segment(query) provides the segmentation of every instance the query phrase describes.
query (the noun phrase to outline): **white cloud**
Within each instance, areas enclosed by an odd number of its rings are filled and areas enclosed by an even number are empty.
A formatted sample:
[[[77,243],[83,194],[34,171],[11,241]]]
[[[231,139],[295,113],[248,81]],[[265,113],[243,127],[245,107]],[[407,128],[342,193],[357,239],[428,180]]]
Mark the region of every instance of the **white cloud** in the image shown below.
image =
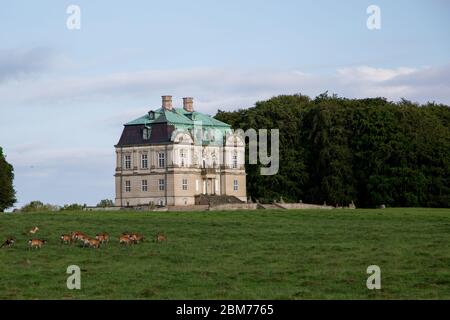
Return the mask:
[[[448,89],[450,80],[450,70],[449,66],[414,68],[403,67],[393,68],[376,68],[368,66],[338,68],[333,74],[317,74],[305,73],[300,70],[247,70],[206,68],[175,70],[150,70],[138,72],[117,73],[94,76],[60,77],[56,78],[43,75],[38,81],[25,79],[0,85],[0,99],[9,104],[33,105],[37,104],[54,105],[72,103],[82,107],[84,103],[95,104],[96,102],[115,101],[120,98],[126,101],[169,94],[182,97],[188,95],[194,96],[196,104],[205,111],[214,113],[217,108],[235,108],[249,106],[256,101],[280,94],[302,93],[313,96],[327,90],[342,96],[355,97],[385,96],[389,99],[397,100],[403,97],[421,102],[436,100],[443,103],[450,103],[450,93]]]
[[[418,69],[401,67],[392,69],[384,68],[375,68],[367,66],[357,66],[359,67],[345,68],[341,68],[337,69],[337,73],[338,77],[352,81],[356,79],[360,81],[371,82],[381,82],[393,79],[399,76],[406,75],[410,75]]]

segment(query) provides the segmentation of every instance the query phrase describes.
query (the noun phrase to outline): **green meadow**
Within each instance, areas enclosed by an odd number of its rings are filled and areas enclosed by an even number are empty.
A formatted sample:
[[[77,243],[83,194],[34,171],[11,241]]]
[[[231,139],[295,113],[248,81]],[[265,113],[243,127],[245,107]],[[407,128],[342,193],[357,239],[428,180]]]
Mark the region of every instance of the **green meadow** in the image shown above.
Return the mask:
[[[0,237],[2,241],[8,236],[14,236],[17,242],[13,248],[0,248],[0,299],[450,299],[450,209],[397,208],[380,210],[371,209],[341,210],[267,210],[224,212],[59,212],[0,214]],[[92,236],[99,232],[108,232],[112,238],[110,243],[98,249],[59,244],[59,235],[80,229]],[[381,269],[381,290],[368,290],[366,286],[367,275],[366,270],[369,265],[378,265]],[[128,247],[120,246],[117,237],[123,231],[138,232],[146,236],[146,242]],[[81,269],[81,290],[69,290],[66,286],[67,275],[66,270],[69,265],[78,265]],[[49,240],[41,250],[27,248],[28,230],[37,225],[41,229],[34,237]],[[169,238],[163,243],[153,243],[152,238],[158,232],[163,232]]]

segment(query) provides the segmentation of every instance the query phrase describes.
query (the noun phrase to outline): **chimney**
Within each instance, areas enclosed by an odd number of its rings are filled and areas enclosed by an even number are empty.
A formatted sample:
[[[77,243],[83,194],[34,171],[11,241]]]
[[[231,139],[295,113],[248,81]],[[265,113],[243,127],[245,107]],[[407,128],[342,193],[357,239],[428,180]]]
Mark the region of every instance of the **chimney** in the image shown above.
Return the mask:
[[[172,96],[168,95],[164,95],[166,96],[162,96],[162,108],[166,110],[172,110]]]
[[[184,97],[183,100],[183,109],[188,112],[192,112],[194,111],[193,106],[193,98],[191,97]]]

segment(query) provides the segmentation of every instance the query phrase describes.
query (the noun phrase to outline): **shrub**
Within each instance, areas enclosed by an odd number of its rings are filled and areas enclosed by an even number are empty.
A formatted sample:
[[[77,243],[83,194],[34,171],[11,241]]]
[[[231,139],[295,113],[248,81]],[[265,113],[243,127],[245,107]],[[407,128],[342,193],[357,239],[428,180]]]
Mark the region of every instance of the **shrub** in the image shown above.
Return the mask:
[[[95,206],[104,208],[108,207],[112,207],[114,206],[114,202],[112,200],[108,199],[104,199],[102,200]]]
[[[49,211],[58,211],[59,209],[59,207],[55,205],[47,204],[42,203],[44,202],[38,201],[31,201],[31,202],[23,206],[22,206],[20,210],[17,211],[22,212],[30,212]]]
[[[82,204],[84,205],[73,203],[75,204],[69,204],[71,205],[66,204],[59,210],[61,211],[79,211],[84,210],[87,206],[86,204]]]

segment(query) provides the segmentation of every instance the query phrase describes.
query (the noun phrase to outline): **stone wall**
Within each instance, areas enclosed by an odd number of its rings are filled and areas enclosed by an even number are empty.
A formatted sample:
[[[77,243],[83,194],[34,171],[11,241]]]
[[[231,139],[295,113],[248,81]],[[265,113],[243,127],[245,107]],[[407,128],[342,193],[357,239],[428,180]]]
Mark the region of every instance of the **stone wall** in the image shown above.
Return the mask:
[[[249,203],[235,203],[231,204],[224,204],[213,206],[208,209],[211,211],[230,210],[253,210],[257,209],[257,204]]]
[[[310,204],[302,203],[277,203],[277,206],[286,209],[334,209],[334,207],[333,206],[321,205]]]

